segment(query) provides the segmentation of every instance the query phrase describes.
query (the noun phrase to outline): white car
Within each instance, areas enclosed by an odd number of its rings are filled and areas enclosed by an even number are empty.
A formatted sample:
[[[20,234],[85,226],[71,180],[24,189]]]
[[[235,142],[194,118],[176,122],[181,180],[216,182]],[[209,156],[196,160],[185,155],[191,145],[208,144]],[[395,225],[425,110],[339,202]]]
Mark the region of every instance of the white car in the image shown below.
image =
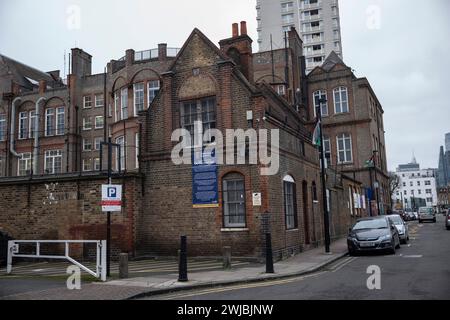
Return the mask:
[[[436,216],[435,211],[433,207],[423,207],[419,208],[419,223],[423,223],[422,222],[427,220],[436,223]]]
[[[407,223],[402,219],[400,215],[389,215],[390,220],[391,219],[398,231],[399,236],[400,240],[403,244],[406,244],[409,240],[409,229]]]

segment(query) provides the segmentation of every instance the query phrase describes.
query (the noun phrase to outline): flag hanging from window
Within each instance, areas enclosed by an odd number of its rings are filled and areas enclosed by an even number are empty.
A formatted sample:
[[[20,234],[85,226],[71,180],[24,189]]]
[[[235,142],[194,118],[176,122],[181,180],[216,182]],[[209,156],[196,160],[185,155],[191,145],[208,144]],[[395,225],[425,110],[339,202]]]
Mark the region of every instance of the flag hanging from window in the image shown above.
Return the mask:
[[[317,146],[321,146],[322,144],[321,138],[320,125],[320,120],[318,120],[315,128],[314,131],[312,139],[313,145]]]

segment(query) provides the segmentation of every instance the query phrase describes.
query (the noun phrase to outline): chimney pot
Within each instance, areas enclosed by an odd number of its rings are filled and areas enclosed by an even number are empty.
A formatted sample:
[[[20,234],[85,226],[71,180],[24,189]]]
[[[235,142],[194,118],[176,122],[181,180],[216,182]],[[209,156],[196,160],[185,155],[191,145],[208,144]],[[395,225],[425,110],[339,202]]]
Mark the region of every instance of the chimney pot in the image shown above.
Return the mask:
[[[241,35],[247,35],[247,26],[246,21],[241,21]]]
[[[234,37],[238,37],[239,35],[239,27],[238,23],[233,23],[232,28],[232,35],[233,39]]]

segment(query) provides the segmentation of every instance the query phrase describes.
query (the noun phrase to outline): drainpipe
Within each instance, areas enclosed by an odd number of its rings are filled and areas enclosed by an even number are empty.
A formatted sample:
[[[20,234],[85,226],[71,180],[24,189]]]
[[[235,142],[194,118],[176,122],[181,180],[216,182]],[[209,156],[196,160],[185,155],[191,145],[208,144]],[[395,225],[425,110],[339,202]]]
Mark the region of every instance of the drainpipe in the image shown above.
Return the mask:
[[[39,106],[41,102],[45,102],[46,98],[42,97],[37,100],[37,101],[35,105],[35,122],[34,143],[34,151],[33,160],[34,158],[33,165],[33,174],[36,174],[38,171],[38,166],[39,160],[38,156],[39,146],[39,125],[40,113]]]
[[[21,103],[22,100],[19,96],[12,101],[11,112],[11,128],[10,147],[10,151],[14,156],[19,157],[19,155],[15,150],[15,145],[14,147],[15,139],[15,134],[16,106],[16,102],[17,104]]]

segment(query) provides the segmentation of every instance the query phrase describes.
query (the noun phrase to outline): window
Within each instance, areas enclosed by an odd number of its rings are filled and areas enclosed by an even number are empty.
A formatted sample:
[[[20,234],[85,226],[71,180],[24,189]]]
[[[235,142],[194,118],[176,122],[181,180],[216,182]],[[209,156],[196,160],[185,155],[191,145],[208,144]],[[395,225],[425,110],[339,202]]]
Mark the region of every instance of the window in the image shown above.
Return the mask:
[[[7,129],[6,118],[6,114],[0,114],[0,141],[5,141],[6,139]]]
[[[101,143],[103,142],[103,137],[96,137],[94,140],[94,146],[95,150],[100,150]]]
[[[61,173],[62,167],[62,151],[60,150],[49,150],[45,152],[45,173],[48,174],[56,174]]]
[[[432,203],[433,202],[433,198],[426,198],[426,200],[428,203]]]
[[[31,168],[31,153],[23,153],[22,155],[21,153],[18,159],[18,176],[25,176],[30,174]]]
[[[347,87],[340,87],[335,89],[334,90],[334,99],[335,113],[344,113],[349,112],[348,103]]]
[[[125,169],[125,156],[126,158],[125,151],[125,141],[124,136],[119,136],[121,137],[116,138],[116,144],[118,144],[120,149],[120,159],[119,156],[119,152],[117,149],[116,154],[116,170],[118,171],[120,170],[121,171]]]
[[[91,151],[92,149],[92,144],[90,139],[83,139],[83,151]]]
[[[422,194],[422,190],[419,189],[418,192],[419,196],[420,195]]]
[[[241,175],[237,174],[232,174],[223,180],[223,192],[224,228],[241,228],[246,226],[246,221],[245,214],[246,216],[245,203],[245,188],[244,179]]]
[[[200,100],[187,102],[183,103],[181,111],[181,126],[187,130],[191,133],[192,138],[194,134],[194,121],[201,121],[203,125],[203,134],[206,130],[215,128],[216,124],[216,105],[215,98],[207,98]]]
[[[407,195],[407,191],[405,189],[404,194],[405,195]]]
[[[419,181],[417,181],[417,186],[421,186],[421,182]]]
[[[413,181],[410,182],[410,187],[413,187]]]
[[[314,106],[314,116],[316,116],[316,111],[319,106],[319,101],[322,99],[327,99],[327,95],[325,90],[322,90],[314,92],[313,96]],[[321,116],[328,116],[328,104],[326,103],[321,103],[320,106],[321,112]]]
[[[352,158],[352,144],[351,135],[349,134],[344,133],[342,134],[337,136],[337,140],[338,162],[341,163],[350,163],[353,161]]]
[[[139,112],[144,110],[144,83],[136,83],[138,84],[134,84],[134,115],[137,116]]]
[[[323,143],[324,153],[326,164],[326,168],[331,167],[332,163],[331,152],[331,141],[329,137],[324,137],[323,139]]]
[[[139,168],[139,148],[140,150],[139,143],[139,133],[136,133],[135,136],[135,167],[136,169]]]
[[[95,171],[99,171],[100,169],[100,158],[94,158],[94,169]]]
[[[92,163],[91,159],[84,159],[82,160],[83,164],[82,163],[83,167],[83,171],[92,171],[92,168],[91,163]]]
[[[121,90],[121,120],[124,120],[128,118],[128,88],[126,87]]]
[[[28,117],[28,113],[26,112],[20,112],[19,115],[19,134],[18,138],[21,139],[26,139],[28,134],[28,125],[27,121]]]
[[[55,110],[52,108],[47,108],[45,112],[45,135],[47,136],[51,136],[55,135]]]
[[[56,109],[56,135],[64,135],[65,125],[65,108],[63,107],[59,107],[57,108]]]
[[[29,137],[30,139],[35,137],[36,119],[36,115],[35,111],[30,111],[29,116]]]
[[[286,15],[282,15],[282,23],[285,24],[293,23],[294,19],[294,14],[284,14]]]
[[[296,229],[298,226],[297,220],[296,199],[296,190],[295,183],[294,179],[290,176],[286,176],[283,180],[284,198],[285,219],[286,225],[286,230]]]
[[[160,84],[159,80],[153,80],[148,82],[148,104],[150,105],[158,93],[160,89]]]
[[[115,91],[114,96],[114,110],[115,122],[118,121],[119,118],[118,113],[120,106],[120,95],[119,91]]]
[[[428,186],[432,185],[431,184],[431,181],[427,180],[426,182],[425,180],[425,185]]]
[[[91,130],[92,128],[92,124],[91,117],[85,117],[87,118],[83,118],[83,130]]]
[[[288,12],[292,10],[293,10],[293,2],[288,2],[286,3],[282,3],[281,6],[281,11],[284,12]]]
[[[278,85],[277,87],[277,91],[278,95],[283,96],[286,94],[285,85]]]
[[[92,106],[92,97],[90,96],[84,96],[83,99],[83,108],[88,109],[86,108],[91,108]]]
[[[432,194],[432,189],[426,189],[426,194]]]
[[[96,94],[95,97],[95,107],[98,108],[103,107],[104,105],[104,95],[102,94]]]
[[[96,116],[95,119],[95,129],[99,129],[103,128],[104,124],[104,120],[103,116]]]
[[[406,182],[403,182],[403,187],[406,187]]]

